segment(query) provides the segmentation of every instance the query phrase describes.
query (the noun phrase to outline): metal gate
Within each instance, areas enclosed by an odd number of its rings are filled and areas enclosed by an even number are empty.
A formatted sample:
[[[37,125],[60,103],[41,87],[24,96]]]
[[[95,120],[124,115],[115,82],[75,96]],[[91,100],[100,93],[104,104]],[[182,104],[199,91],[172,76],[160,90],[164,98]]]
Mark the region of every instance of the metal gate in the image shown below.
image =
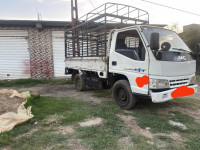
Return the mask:
[[[65,57],[65,52],[64,35],[64,31],[52,31],[52,36],[53,42],[52,40],[53,46],[53,53],[54,69],[54,76],[57,77],[64,77],[65,75],[65,61],[64,63]]]
[[[26,30],[0,30],[0,80],[9,79],[16,79],[29,78],[31,77],[30,72],[30,58],[28,44],[28,31]]]

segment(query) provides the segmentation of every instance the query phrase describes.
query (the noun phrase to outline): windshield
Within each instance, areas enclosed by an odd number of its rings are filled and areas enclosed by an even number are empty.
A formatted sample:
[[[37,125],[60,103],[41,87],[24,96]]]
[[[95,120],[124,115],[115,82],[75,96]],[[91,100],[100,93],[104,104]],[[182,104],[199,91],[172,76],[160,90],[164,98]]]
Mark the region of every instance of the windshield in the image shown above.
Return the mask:
[[[150,41],[151,33],[159,33],[160,50],[162,50],[163,46],[162,45],[167,43],[170,44],[170,49],[169,47],[168,51],[186,51],[191,52],[189,48],[187,46],[178,35],[174,32],[166,29],[151,27],[141,27],[143,32],[147,39],[150,44]]]
[[[159,49],[157,50],[152,50],[153,53],[156,59],[162,61],[173,61],[177,62],[192,61],[194,60],[194,56],[193,54],[187,46],[178,35],[174,32],[166,29],[151,27],[147,27],[143,26],[145,27],[141,27],[143,32],[147,39],[150,45],[150,38],[152,33],[159,33]]]

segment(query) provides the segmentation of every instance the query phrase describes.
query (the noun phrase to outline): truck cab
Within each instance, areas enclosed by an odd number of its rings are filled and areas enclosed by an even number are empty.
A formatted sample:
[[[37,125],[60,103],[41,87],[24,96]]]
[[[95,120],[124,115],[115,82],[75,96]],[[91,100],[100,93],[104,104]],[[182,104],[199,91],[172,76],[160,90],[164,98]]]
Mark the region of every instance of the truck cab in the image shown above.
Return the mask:
[[[172,99],[178,97],[187,96],[193,94],[197,91],[197,86],[195,83],[196,61],[192,52],[176,33],[167,29],[149,26],[134,26],[113,31],[111,39],[111,45],[109,57],[109,72],[112,73],[122,74],[126,76],[129,82],[130,88],[133,94],[138,95],[150,96],[154,103],[164,102]],[[119,95],[115,95],[116,98],[121,96],[121,91],[118,91]],[[175,91],[175,95],[171,94]]]

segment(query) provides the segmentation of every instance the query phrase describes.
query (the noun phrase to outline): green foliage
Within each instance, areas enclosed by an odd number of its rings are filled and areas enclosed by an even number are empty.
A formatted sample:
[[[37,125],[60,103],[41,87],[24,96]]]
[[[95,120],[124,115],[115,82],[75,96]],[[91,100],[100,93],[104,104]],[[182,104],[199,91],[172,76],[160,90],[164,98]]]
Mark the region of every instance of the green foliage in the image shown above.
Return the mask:
[[[193,52],[196,52],[197,48],[196,49],[197,43],[200,43],[200,32],[199,28],[191,28],[191,29],[180,34],[180,36],[183,40],[189,47]]]

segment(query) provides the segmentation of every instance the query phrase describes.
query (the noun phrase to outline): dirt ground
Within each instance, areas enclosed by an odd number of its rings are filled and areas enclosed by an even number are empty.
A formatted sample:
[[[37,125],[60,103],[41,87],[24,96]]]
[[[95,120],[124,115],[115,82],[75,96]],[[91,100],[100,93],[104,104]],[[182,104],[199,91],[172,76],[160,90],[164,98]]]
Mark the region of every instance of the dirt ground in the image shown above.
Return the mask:
[[[29,91],[33,94],[44,96],[61,97],[69,97],[77,99],[85,100],[86,101],[91,101],[95,104],[100,104],[103,100],[104,102],[105,98],[101,97],[103,98],[95,97],[94,94],[94,89],[90,88],[87,89],[87,92],[77,92],[75,89],[74,85],[57,85],[41,84],[43,85],[38,85],[31,87],[12,87],[8,89],[13,89],[18,91],[20,92],[25,91]],[[19,106],[24,100],[25,99],[15,98],[10,99],[9,95],[2,95],[1,93],[0,98],[0,115],[6,112],[11,112],[9,111],[16,112],[17,110],[17,109]],[[198,86],[199,84],[198,91],[198,92],[191,96],[188,96],[192,98],[199,99],[200,101],[200,81],[198,81]],[[112,98],[108,98],[106,97],[106,100],[112,100]],[[4,89],[2,88],[0,88],[0,89]]]
[[[1,115],[8,112],[13,112],[17,113],[17,111],[18,107],[22,104],[23,101],[24,103],[25,99],[15,97],[13,98],[8,97],[11,95],[5,94],[0,94],[0,115]]]
[[[75,89],[74,85],[51,85],[46,84],[42,85],[39,85],[31,87],[26,88],[22,87],[11,87],[7,89],[12,89],[16,90],[20,92],[29,91],[33,94],[36,95],[44,96],[61,97],[70,97],[75,99],[79,99],[87,101],[92,101],[93,103],[98,105],[99,104],[103,101],[103,98],[98,98],[94,96],[94,89],[87,89],[87,92],[77,92]],[[17,108],[19,107],[21,103],[25,101],[25,99],[23,99],[15,97],[11,99],[8,94],[0,94],[0,115],[1,115],[8,112],[17,112]],[[111,101],[111,97],[106,99],[110,99]],[[0,88],[0,89],[4,89],[5,88]]]
[[[95,103],[95,104],[99,104],[105,99],[103,98],[98,98],[94,96],[94,89],[92,88],[87,88],[87,92],[77,92],[74,86],[75,85],[57,85],[41,84],[43,85],[38,85],[31,87],[25,88],[27,87],[12,87],[8,89],[13,89],[19,91],[19,92],[30,91],[32,94],[37,95],[44,96],[61,97],[70,97],[75,99],[79,99],[87,101],[91,101]],[[107,100],[111,100],[113,98],[106,98]],[[0,88],[0,89],[4,89],[2,88]]]
[[[168,134],[166,133],[159,133],[155,134],[151,133],[148,129],[143,129],[140,127],[138,125],[134,117],[133,116],[123,115],[118,115],[118,117],[122,119],[127,127],[130,128],[133,133],[143,135],[146,137],[151,139],[157,136],[166,136],[170,137],[175,140],[185,141],[185,139],[178,134],[179,133],[173,132]]]
[[[43,85],[38,85],[31,87],[11,87],[7,89],[13,89],[19,91],[19,92],[28,91],[35,95],[45,96],[60,97],[69,97],[86,101],[89,101],[97,105],[104,101],[114,101],[111,97],[104,96],[100,97],[95,97],[95,90],[91,88],[87,88],[86,92],[76,92],[74,85],[57,85],[41,84]],[[187,139],[181,136],[178,132],[162,133],[157,133],[155,134],[150,132],[149,128],[141,128],[136,121],[135,117],[128,115],[121,114],[117,115],[124,123],[134,134],[139,135],[145,136],[151,140],[146,142],[151,145],[155,144],[151,141],[154,139],[158,139],[159,136],[169,137],[178,143],[185,142]],[[16,112],[19,105],[26,99],[15,98],[11,98],[7,95],[0,94],[0,115],[6,112]],[[73,125],[65,126],[58,125],[55,129],[57,129],[56,133],[64,135],[68,134],[73,135],[77,126],[82,126],[81,123],[84,126],[100,124],[103,122],[103,118],[93,118],[89,120],[84,120],[87,122],[81,122],[77,124]],[[174,115],[170,113],[174,111],[179,111],[184,114],[187,114],[195,119],[196,122],[200,123],[200,113],[186,108],[176,107],[167,108],[158,110],[158,114],[165,114]],[[134,144],[129,136],[125,137],[119,138],[118,144],[121,149],[126,149],[128,145],[128,147],[133,147]],[[81,144],[81,139],[71,139],[69,142],[69,146],[76,150],[82,149],[83,150],[89,150]],[[28,136],[40,130],[36,127],[36,128],[16,138],[18,139],[24,136]],[[200,100],[200,80],[199,83],[198,91],[199,92],[189,97]],[[46,122],[53,123],[57,122],[51,119],[57,118],[58,121],[60,118],[50,116]],[[164,149],[166,145],[164,142],[160,144],[160,149]],[[124,112],[129,113],[129,110]],[[4,88],[0,88],[0,90],[2,89]],[[102,94],[103,96],[103,91]]]
[[[103,98],[98,98],[94,96],[94,89],[92,88],[87,88],[86,92],[77,92],[75,89],[74,85],[57,85],[41,84],[43,85],[38,85],[31,87],[12,87],[8,89],[13,89],[18,91],[20,92],[29,91],[33,94],[37,94],[43,96],[61,97],[69,97],[77,99],[80,99],[88,101],[93,101],[97,103],[98,103],[99,100],[103,100]],[[189,97],[193,98],[198,99],[200,100],[200,81],[198,81],[198,92],[193,95],[189,96]],[[110,100],[113,98],[109,98],[105,97]],[[4,89],[2,88],[0,88],[0,89]]]

